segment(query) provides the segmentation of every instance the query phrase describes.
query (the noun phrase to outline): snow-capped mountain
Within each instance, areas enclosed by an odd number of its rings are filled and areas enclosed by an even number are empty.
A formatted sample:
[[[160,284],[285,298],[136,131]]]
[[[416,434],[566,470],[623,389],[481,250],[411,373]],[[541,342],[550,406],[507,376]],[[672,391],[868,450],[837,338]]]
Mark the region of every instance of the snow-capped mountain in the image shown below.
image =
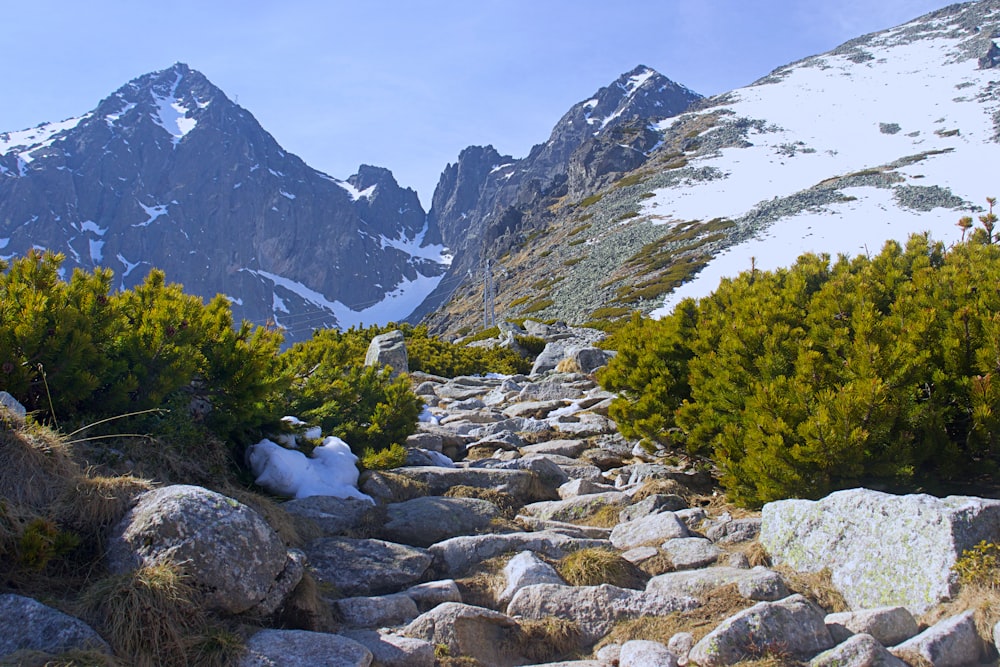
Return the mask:
[[[648,127],[653,122],[677,115],[702,97],[642,64],[574,106],[558,121],[546,142],[534,146],[526,157],[517,159],[499,154],[492,146],[472,146],[463,150],[454,164],[447,165],[437,185],[428,217],[432,226],[440,230],[442,242],[455,252],[455,262],[437,290],[414,312],[414,320],[430,312],[450,296],[466,273],[477,270],[486,250],[493,254],[509,246],[524,230],[522,222],[525,213],[547,198],[589,191],[642,164],[660,136]]]
[[[512,244],[493,268],[501,284],[495,299],[497,318],[558,318],[573,322],[625,315],[634,310],[657,314],[668,313],[681,298],[707,296],[723,278],[754,268],[767,270],[790,265],[804,252],[853,255],[878,252],[889,238],[904,241],[912,233],[929,232],[932,238],[948,244],[961,240],[960,217],[980,214],[987,206],[986,198],[1000,194],[993,168],[1000,160],[1000,0],[985,0],[949,6],[900,26],[854,39],[834,50],[781,67],[753,85],[698,102],[691,110],[648,127],[624,126],[635,138],[652,131],[657,143],[637,169],[612,172],[612,183],[598,180],[594,188],[576,188],[520,210],[519,224],[533,232],[526,241]],[[470,281],[430,320],[432,331],[455,332],[482,324],[482,281]],[[604,150],[614,149],[614,141],[604,141]]]
[[[246,110],[235,104],[198,72],[180,64],[136,78],[80,117],[17,132],[0,133],[0,258],[22,254],[35,246],[65,253],[64,270],[105,266],[114,269],[116,287],[129,288],[140,282],[152,266],[165,270],[168,281],[182,283],[187,291],[208,298],[220,292],[231,299],[235,316],[260,324],[271,321],[286,328],[290,341],[308,337],[314,327],[380,322],[402,318],[437,284],[450,259],[442,245],[428,242],[440,234],[429,228],[415,191],[401,188],[387,169],[365,166],[344,182],[322,173],[282,149]]]
[[[988,0],[948,7],[892,29],[855,39],[830,52],[782,67],[750,86],[713,99],[700,111],[660,124],[668,139],[699,129],[700,147],[687,156],[690,179],[655,191],[640,211],[644,219],[669,227],[683,221],[725,219],[736,223],[726,244],[694,279],[672,292],[659,312],[668,312],[682,297],[708,295],[722,278],[750,268],[771,269],[792,264],[804,252],[859,254],[877,252],[888,238],[903,241],[910,233],[929,231],[934,239],[950,244],[962,238],[956,221],[986,205],[985,198],[1000,193],[993,166],[1000,164],[1000,60],[1000,1]]]

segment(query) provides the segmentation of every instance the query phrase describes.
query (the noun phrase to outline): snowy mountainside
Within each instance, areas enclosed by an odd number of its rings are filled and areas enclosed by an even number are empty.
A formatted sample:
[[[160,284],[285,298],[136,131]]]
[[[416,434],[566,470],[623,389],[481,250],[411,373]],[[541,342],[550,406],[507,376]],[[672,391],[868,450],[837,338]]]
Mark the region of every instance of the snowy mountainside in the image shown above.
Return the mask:
[[[494,271],[501,276],[496,301],[497,318],[557,318],[575,322],[622,316],[634,310],[663,315],[684,297],[702,297],[716,289],[720,279],[754,268],[767,270],[790,265],[805,252],[854,255],[878,252],[886,241],[924,232],[949,245],[962,239],[958,219],[984,211],[987,197],[1000,195],[992,167],[1000,161],[1000,0],[985,0],[951,6],[892,29],[859,37],[832,51],[783,66],[752,85],[701,101],[691,110],[654,124],[658,145],[641,164],[608,183],[547,200],[521,217],[528,239],[497,258]],[[483,301],[481,281],[463,286],[444,309],[430,318],[433,331],[456,332],[482,324]]]
[[[187,291],[209,299],[220,292],[231,300],[235,317],[285,327],[287,340],[306,339],[316,327],[401,320],[439,282],[451,259],[431,228],[414,190],[399,187],[389,170],[363,165],[346,182],[321,173],[282,149],[254,118],[194,69],[180,64],[130,81],[84,116],[19,132],[0,133],[0,257],[9,258],[39,247],[65,253],[64,271],[106,266],[115,270],[115,288],[135,287],[153,266],[165,270],[168,281],[182,283]]]
[[[995,68],[1000,34],[1000,3],[989,1],[952,6],[890,30],[858,38],[829,53],[809,58],[779,69],[753,85],[720,97],[707,109],[661,126],[669,135],[711,116],[713,127],[698,137],[705,145],[687,164],[707,177],[652,192],[640,213],[655,224],[673,225],[680,221],[726,219],[736,223],[729,242],[693,279],[674,291],[656,313],[668,312],[681,298],[706,296],[722,279],[754,266],[765,270],[791,265],[802,252],[854,255],[877,252],[887,239],[903,241],[911,233],[929,232],[933,238],[950,244],[961,239],[957,219],[981,208],[998,187],[991,165],[1000,164],[1000,73]]]

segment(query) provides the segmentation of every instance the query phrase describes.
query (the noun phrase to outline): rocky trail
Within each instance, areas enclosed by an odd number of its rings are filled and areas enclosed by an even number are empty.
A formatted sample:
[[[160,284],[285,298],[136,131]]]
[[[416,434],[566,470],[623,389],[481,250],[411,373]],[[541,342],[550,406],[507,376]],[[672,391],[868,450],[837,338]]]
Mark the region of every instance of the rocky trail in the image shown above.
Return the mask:
[[[437,665],[620,667],[669,667],[675,665],[945,666],[996,665],[996,644],[981,615],[946,604],[958,591],[952,567],[963,551],[982,541],[1000,541],[1000,501],[967,497],[895,496],[862,489],[837,492],[820,501],[782,500],[755,514],[726,506],[708,471],[626,441],[606,414],[613,396],[596,385],[591,372],[607,361],[593,331],[536,325],[531,332],[550,341],[529,376],[442,378],[414,373],[415,389],[428,403],[429,418],[408,441],[408,466],[362,474],[358,488],[376,501],[315,496],[280,503],[304,540],[301,549],[289,548],[257,514],[238,502],[198,487],[168,486],[146,493],[117,529],[108,554],[112,569],[129,568],[159,548],[184,558],[201,586],[214,592],[206,604],[233,614],[300,614],[300,627],[329,625],[320,631],[271,627],[252,634],[239,665],[430,667]],[[81,642],[96,640],[82,623],[25,598],[0,596],[5,618],[25,618],[26,628]],[[290,592],[302,583],[307,572],[320,608],[305,609]]]

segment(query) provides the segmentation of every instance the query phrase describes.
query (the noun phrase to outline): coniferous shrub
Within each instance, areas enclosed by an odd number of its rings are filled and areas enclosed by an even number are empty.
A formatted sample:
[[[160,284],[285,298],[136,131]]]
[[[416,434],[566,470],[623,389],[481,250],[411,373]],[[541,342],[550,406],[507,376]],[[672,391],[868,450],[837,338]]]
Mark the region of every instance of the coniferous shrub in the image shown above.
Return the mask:
[[[996,471],[1000,450],[996,435],[1000,426],[1000,297],[1000,249],[982,239],[946,248],[918,234],[904,246],[892,241],[875,257],[802,256],[791,268],[770,272],[751,270],[722,283],[713,294],[697,302],[686,300],[660,322],[636,318],[613,337],[619,354],[599,377],[606,388],[621,392],[610,413],[626,436],[645,438],[714,458],[732,500],[750,506],[785,497],[819,497],[835,489],[871,482],[908,487]]]

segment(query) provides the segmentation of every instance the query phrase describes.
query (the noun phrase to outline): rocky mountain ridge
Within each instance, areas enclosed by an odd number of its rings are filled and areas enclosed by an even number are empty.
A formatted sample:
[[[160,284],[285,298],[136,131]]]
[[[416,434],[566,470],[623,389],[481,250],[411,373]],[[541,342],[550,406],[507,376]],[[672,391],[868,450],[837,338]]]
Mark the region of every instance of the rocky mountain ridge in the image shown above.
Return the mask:
[[[380,317],[402,318],[416,299],[440,278],[449,260],[442,247],[429,242],[438,233],[426,227],[427,219],[414,190],[400,188],[389,170],[362,165],[357,174],[343,182],[315,170],[282,149],[248,112],[235,104],[199,72],[180,64],[134,79],[79,118],[0,135],[0,252],[9,257],[39,246],[67,254],[65,269],[107,266],[116,270],[116,287],[131,288],[154,266],[165,270],[169,281],[182,283],[187,291],[207,298],[219,293],[229,296],[236,318],[284,326],[291,340],[308,337],[314,327],[347,326],[377,317],[365,309],[378,304]]]

